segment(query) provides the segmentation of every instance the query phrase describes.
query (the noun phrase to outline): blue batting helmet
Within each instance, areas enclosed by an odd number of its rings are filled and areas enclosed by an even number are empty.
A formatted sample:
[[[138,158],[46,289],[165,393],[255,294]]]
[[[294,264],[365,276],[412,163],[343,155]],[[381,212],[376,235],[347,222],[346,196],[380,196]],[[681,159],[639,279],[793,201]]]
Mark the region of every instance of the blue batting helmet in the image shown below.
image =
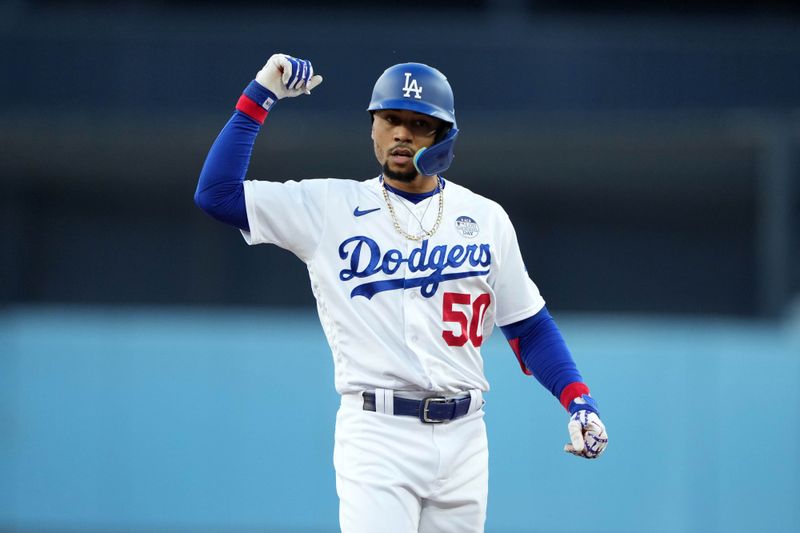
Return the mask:
[[[445,76],[435,68],[419,63],[401,63],[388,68],[376,81],[368,109],[370,112],[385,109],[393,109],[408,110],[435,117],[449,124],[449,128],[444,136],[430,147],[420,149],[414,157],[414,165],[422,175],[435,175],[449,168],[454,156],[453,150],[458,131],[456,123],[453,92]]]

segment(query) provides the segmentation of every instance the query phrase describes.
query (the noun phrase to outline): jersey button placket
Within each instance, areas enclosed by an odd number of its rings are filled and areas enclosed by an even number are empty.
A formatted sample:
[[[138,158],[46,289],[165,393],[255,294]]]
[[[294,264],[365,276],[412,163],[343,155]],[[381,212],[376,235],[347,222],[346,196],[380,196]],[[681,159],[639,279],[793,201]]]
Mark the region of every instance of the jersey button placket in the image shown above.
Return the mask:
[[[420,224],[417,218],[415,218],[414,214],[417,210],[415,205],[411,205],[409,210],[406,210],[407,214],[406,232],[412,235],[418,235],[421,231]],[[415,241],[417,244],[421,241]],[[419,216],[419,213],[416,214]]]
[[[420,287],[410,287],[404,289],[404,310],[405,337],[409,349],[417,358],[428,382],[427,388],[431,389],[433,385],[430,373],[430,362],[425,356],[426,350],[420,349],[419,342],[423,334],[425,325],[422,321],[423,314],[419,308],[423,303],[421,302]],[[413,235],[420,233],[419,223],[410,210],[406,210],[407,216],[406,232]],[[411,257],[411,253],[422,246],[423,240],[406,239],[405,251],[406,257]],[[406,264],[406,273],[405,277],[407,280],[425,276],[426,272],[420,271],[412,272]]]
[[[403,308],[405,331],[405,339],[414,344],[417,340],[415,319],[416,315],[415,308],[415,304],[417,297],[417,288],[404,288]],[[413,241],[409,239],[405,239],[405,257],[409,257],[414,248],[420,245],[420,241]],[[418,273],[412,272],[406,264],[405,280],[416,277]],[[407,231],[411,231],[412,227],[409,223],[406,226]]]

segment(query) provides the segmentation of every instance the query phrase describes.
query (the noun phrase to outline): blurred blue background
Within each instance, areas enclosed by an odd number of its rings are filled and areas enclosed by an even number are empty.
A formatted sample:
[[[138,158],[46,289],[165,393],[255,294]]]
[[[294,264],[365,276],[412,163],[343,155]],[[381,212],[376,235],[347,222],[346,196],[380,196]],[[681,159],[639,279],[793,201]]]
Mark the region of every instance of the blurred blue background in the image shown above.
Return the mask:
[[[257,143],[249,177],[279,180],[318,176],[368,178],[376,174],[365,109],[374,79],[393,62],[420,60],[442,69],[454,86],[461,137],[449,178],[501,203],[513,218],[527,264],[600,404],[612,441],[601,461],[580,461],[560,451],[567,437],[564,411],[546,391],[521,373],[500,333],[483,350],[491,388],[486,406],[491,458],[488,532],[735,532],[800,530],[800,460],[796,456],[800,350],[800,8],[789,2],[698,3],[493,0],[373,2],[362,0],[299,3],[180,1],[70,2],[6,0],[0,8],[0,531],[20,533],[93,532],[336,532],[337,508],[331,455],[336,398],[331,362],[302,262],[275,247],[248,248],[236,233],[196,210],[191,200],[206,151],[231,112],[238,95],[271,53],[281,51],[311,59],[326,81],[313,95],[278,104]]]
[[[191,310],[23,307],[1,314],[0,337],[6,349],[0,364],[3,438],[0,450],[0,523],[9,531],[238,531],[337,532],[337,502],[332,464],[333,429],[338,397],[332,387],[332,365],[318,321],[312,312],[277,310],[217,311]],[[569,313],[559,321],[600,403],[612,443],[600,461],[582,461],[560,451],[567,439],[565,412],[550,395],[522,372],[499,334],[485,346],[486,372],[493,385],[486,407],[490,441],[490,500],[487,532],[580,532],[589,522],[594,531],[796,531],[800,521],[796,410],[800,397],[795,384],[800,370],[800,317],[780,325],[731,319],[652,318]]]

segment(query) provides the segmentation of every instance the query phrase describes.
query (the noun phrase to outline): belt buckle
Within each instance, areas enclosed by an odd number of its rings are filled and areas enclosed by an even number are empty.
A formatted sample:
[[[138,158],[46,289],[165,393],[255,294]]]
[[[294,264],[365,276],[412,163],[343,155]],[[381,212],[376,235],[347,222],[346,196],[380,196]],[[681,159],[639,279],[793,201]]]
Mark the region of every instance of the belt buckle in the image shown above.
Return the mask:
[[[445,422],[447,420],[439,419],[432,419],[428,417],[428,412],[430,407],[430,403],[447,403],[447,398],[443,397],[427,397],[422,400],[422,408],[420,414],[420,420],[424,423],[434,424],[441,423]]]

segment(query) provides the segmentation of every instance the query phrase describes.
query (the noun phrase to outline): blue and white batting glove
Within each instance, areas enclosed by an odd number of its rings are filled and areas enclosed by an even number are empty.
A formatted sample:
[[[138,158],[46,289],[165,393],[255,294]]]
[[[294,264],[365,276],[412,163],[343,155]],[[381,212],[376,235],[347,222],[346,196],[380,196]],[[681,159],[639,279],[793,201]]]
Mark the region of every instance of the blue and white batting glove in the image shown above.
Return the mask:
[[[294,97],[304,94],[310,94],[312,90],[322,82],[323,78],[319,75],[315,75],[311,62],[284,54],[273,54],[262,69],[256,74],[255,81],[260,85],[273,93],[276,100],[288,97]]]
[[[604,424],[600,420],[596,402],[587,393],[571,401],[569,408],[571,415],[568,427],[571,442],[565,445],[564,450],[577,456],[592,459],[599,457],[607,447],[608,437]]]

